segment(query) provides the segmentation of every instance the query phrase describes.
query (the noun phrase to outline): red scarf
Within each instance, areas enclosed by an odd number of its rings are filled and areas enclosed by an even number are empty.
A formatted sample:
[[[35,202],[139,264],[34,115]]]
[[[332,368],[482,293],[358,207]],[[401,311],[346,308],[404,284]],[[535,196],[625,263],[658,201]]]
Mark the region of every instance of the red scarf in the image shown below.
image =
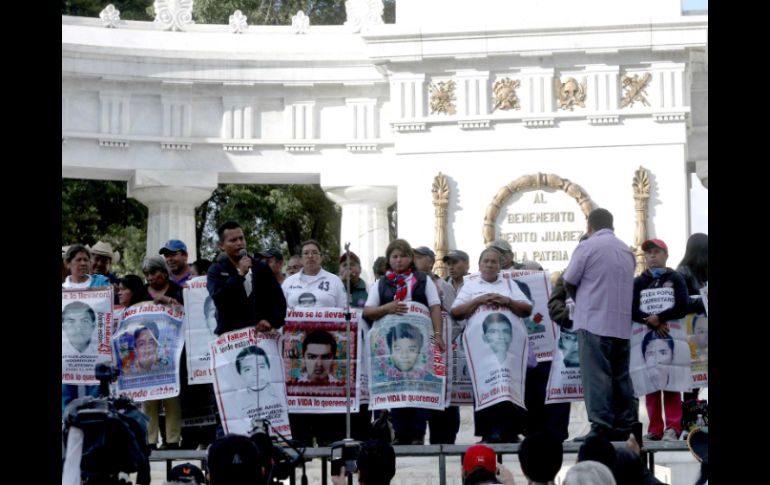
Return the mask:
[[[394,282],[396,286],[396,292],[394,298],[395,301],[405,301],[407,294],[407,289],[406,280],[412,273],[411,269],[409,268],[401,273],[397,273],[393,271],[387,271],[386,276],[387,280]]]

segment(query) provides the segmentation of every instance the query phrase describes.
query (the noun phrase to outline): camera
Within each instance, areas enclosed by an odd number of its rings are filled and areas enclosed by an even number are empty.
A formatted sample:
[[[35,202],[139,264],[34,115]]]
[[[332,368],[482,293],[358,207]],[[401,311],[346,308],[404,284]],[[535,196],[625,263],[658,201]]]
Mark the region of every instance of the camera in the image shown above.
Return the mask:
[[[267,483],[278,483],[282,480],[288,479],[298,465],[302,464],[304,473],[304,458],[305,446],[298,441],[286,439],[283,435],[274,430],[276,436],[271,436],[269,430],[271,426],[267,419],[253,418],[252,423],[252,429],[248,435],[258,448],[262,461],[261,465],[270,470],[270,474]]]
[[[351,475],[357,472],[357,461],[362,449],[362,443],[351,439],[334,442],[331,446],[331,474],[335,476],[339,475],[342,466],[344,466],[346,471],[346,475]]]
[[[69,403],[65,409],[63,419],[63,438],[66,446],[76,451],[82,445],[82,452],[78,454],[66,453],[64,469],[79,472],[84,484],[110,484],[127,483],[119,477],[121,473],[137,473],[136,484],[150,484],[149,448],[146,433],[148,422],[147,416],[140,412],[130,399],[123,397],[115,399],[108,397],[109,381],[117,378],[118,370],[109,364],[97,364],[95,373],[100,382],[100,398],[89,396],[76,399]]]

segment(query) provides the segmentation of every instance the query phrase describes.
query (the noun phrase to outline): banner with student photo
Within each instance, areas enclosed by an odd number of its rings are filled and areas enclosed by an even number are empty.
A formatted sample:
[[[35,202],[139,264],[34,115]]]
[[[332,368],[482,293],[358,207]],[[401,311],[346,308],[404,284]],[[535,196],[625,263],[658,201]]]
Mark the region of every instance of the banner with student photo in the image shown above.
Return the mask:
[[[522,319],[526,327],[530,345],[535,353],[538,362],[551,361],[554,357],[554,346],[556,339],[557,325],[551,321],[548,309],[548,303],[551,291],[551,283],[549,273],[544,271],[522,270],[505,270],[501,272],[503,279],[509,280],[511,284],[519,283],[529,289],[529,297],[533,305],[531,316]]]
[[[708,315],[708,283],[705,284],[699,291],[700,294],[703,302],[706,315]]]
[[[524,409],[524,391],[529,341],[525,325],[522,320],[508,309],[494,305],[481,305],[468,319],[463,339],[466,351],[475,398],[475,410],[481,410],[503,401],[510,401]]]
[[[180,390],[179,364],[184,342],[183,338],[184,310],[182,306],[176,304],[160,305],[150,301],[135,304],[124,310],[122,319],[112,342],[115,360],[120,372],[117,382],[117,393],[126,395],[137,402],[170,398],[178,395]]]
[[[451,348],[451,358],[448,367],[451,373],[451,405],[473,405],[473,387],[470,375],[463,337],[465,326],[465,320],[456,320],[450,316],[451,322],[451,335],[450,339],[445,341]]]
[[[348,378],[347,361],[347,336],[344,310],[337,308],[318,308],[300,309],[287,309],[281,346],[284,364],[289,412],[308,413],[346,413],[346,382]],[[358,312],[351,309],[350,336],[350,367],[350,406],[351,412],[358,412],[359,401],[355,379],[359,376],[356,370],[358,348]]]
[[[691,359],[692,388],[708,387],[708,318],[707,314],[688,314],[685,318],[688,342]]]
[[[663,337],[655,330],[650,329],[647,325],[634,322],[632,328],[630,344],[630,358],[629,369],[634,388],[634,392],[637,397],[661,390],[680,392],[689,390],[692,386],[691,362],[690,351],[687,338],[686,325],[685,320],[672,320],[667,322],[669,334]]]
[[[441,311],[442,319],[442,337],[445,344],[445,348],[443,352],[441,352],[441,358],[445,371],[445,389],[444,406],[447,407],[456,404],[451,401],[453,391],[452,384],[454,370],[452,365],[453,361],[453,356],[452,347],[449,343],[452,335],[454,322],[449,312],[443,310]]]
[[[210,348],[213,383],[218,408],[225,433],[250,434],[254,425],[261,419],[267,419],[272,427],[269,431],[272,435],[274,430],[290,439],[291,433],[288,416],[288,405],[284,380],[284,369],[279,347],[280,334],[276,332],[257,332],[255,326],[224,333],[212,342]]]
[[[103,288],[62,290],[62,384],[93,385],[98,383],[94,370],[97,363],[112,360],[111,344],[113,328],[113,290],[111,286]]]
[[[416,302],[407,302],[408,312],[404,314],[388,314],[377,320],[369,333],[367,350],[370,362],[370,410],[411,407],[441,410],[445,409],[446,385],[446,368],[441,352],[433,343],[432,337],[434,330],[428,307]]]
[[[185,337],[188,378],[188,384],[200,384],[213,383],[213,375],[211,369],[211,361],[210,349],[211,343],[218,338],[214,332],[216,328],[216,307],[207,290],[207,276],[200,276],[188,280],[187,285],[184,289],[185,315]]]
[[[557,341],[546,390],[546,399],[545,404],[582,401],[584,399],[581,370],[580,366],[578,337],[576,332],[568,329],[557,329]]]

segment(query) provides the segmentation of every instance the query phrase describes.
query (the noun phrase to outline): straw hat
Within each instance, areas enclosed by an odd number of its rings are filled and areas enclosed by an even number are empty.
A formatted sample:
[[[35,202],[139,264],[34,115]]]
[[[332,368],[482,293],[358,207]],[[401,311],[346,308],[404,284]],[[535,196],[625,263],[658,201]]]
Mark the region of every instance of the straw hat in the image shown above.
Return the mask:
[[[98,241],[93,247],[89,248],[92,254],[94,254],[110,258],[112,263],[115,264],[120,261],[120,254],[118,251],[114,251],[110,243],[101,241]]]

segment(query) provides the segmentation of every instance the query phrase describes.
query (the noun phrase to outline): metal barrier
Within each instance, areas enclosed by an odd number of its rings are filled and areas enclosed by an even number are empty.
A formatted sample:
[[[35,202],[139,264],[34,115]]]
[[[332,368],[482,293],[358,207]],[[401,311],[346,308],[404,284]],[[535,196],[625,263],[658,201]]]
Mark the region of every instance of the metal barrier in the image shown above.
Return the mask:
[[[412,445],[394,446],[396,456],[427,457],[437,456],[439,460],[439,473],[440,485],[446,485],[446,457],[463,455],[471,444],[462,445]],[[169,477],[173,461],[186,461],[195,460],[201,462],[201,468],[205,470],[206,450],[154,450],[150,457],[150,461],[166,461],[166,472]],[[643,463],[650,469],[654,470],[654,453],[661,452],[689,451],[686,441],[662,441],[646,442],[642,452]],[[321,458],[321,467],[322,485],[328,485],[328,462],[332,448],[324,447],[318,448],[308,448],[305,453],[306,458]],[[509,454],[518,454],[520,444],[488,444],[498,455],[498,460],[502,462],[502,455]],[[565,454],[577,453],[582,443],[578,442],[563,442],[563,450]],[[626,447],[625,442],[612,442],[616,448]],[[290,484],[295,485],[296,478],[293,473],[290,477]]]

